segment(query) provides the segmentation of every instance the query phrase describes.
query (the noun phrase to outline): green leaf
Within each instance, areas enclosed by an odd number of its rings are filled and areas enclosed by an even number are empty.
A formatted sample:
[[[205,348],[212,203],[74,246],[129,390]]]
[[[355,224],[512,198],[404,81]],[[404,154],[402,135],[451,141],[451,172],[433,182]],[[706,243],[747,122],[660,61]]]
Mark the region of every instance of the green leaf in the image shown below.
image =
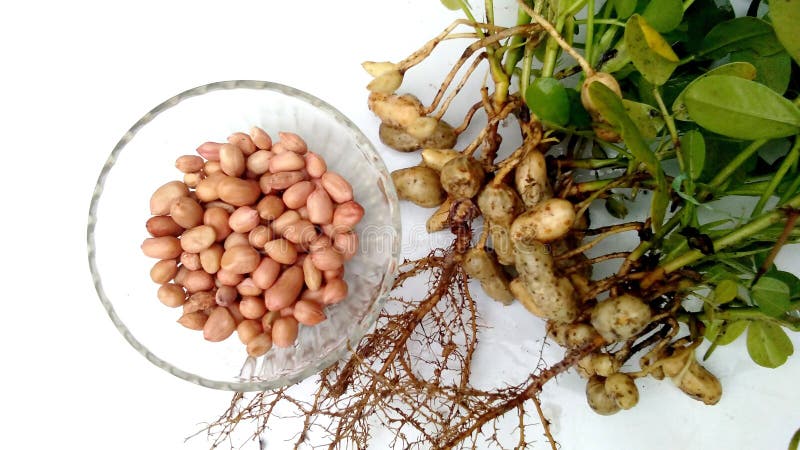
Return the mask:
[[[753,299],[763,313],[772,317],[779,317],[786,313],[791,306],[790,297],[790,289],[788,285],[779,279],[763,276],[757,282],[751,289],[751,294]]]
[[[600,113],[611,125],[618,128],[627,148],[636,159],[642,163],[655,180],[657,186],[653,193],[650,214],[654,231],[658,231],[661,227],[666,213],[666,209],[669,202],[667,182],[659,160],[643,139],[638,128],[629,117],[620,98],[604,84],[596,82],[589,85],[589,95]]]
[[[800,64],[800,25],[800,0],[772,0],[769,4],[771,21],[778,39],[795,61]]]
[[[623,99],[622,101],[628,115],[637,127],[645,140],[653,140],[658,136],[658,132],[664,127],[664,121],[659,111],[655,108],[646,104]]]
[[[461,9],[461,1],[457,0],[440,0],[441,2],[447,9],[452,10],[457,10]]]
[[[781,51],[773,55],[765,56],[760,56],[755,52],[751,50],[743,50],[731,53],[730,57],[731,61],[738,61],[750,63],[756,68],[756,74],[755,81],[764,84],[780,94],[784,94],[788,87],[791,76],[791,58],[787,52]]]
[[[687,39],[685,44],[689,52],[693,53],[697,53],[701,48],[703,40],[706,35],[713,27],[722,22],[734,18],[735,14],[729,0],[695,0],[684,14],[684,21],[688,26]]]
[[[670,32],[679,25],[683,16],[683,5],[681,0],[651,0],[646,7],[642,15],[653,28],[662,33]]]
[[[672,105],[672,110],[674,118],[679,120],[686,121],[690,120],[684,99],[686,91],[692,84],[706,76],[715,75],[729,75],[738,77],[749,80],[753,80],[757,75],[757,71],[754,65],[747,62],[733,62],[715,68],[698,77],[687,85],[681,93],[676,98]]]
[[[565,88],[555,78],[538,78],[526,89],[525,96],[526,103],[531,111],[542,121],[554,123],[558,125],[563,126],[569,122],[570,112],[570,102]]]
[[[624,202],[624,197],[620,194],[612,194],[605,199],[605,207],[608,213],[614,217],[619,219],[623,219],[628,213],[627,207]]]
[[[588,128],[591,126],[591,118],[589,114],[584,108],[580,99],[580,93],[574,89],[566,89],[566,91],[570,107],[569,112],[569,124],[574,126],[579,129]]]
[[[670,46],[658,32],[648,24],[644,18],[638,15],[632,15],[625,25],[624,38],[627,50],[635,67],[647,81],[657,86],[664,84],[669,78],[678,65],[679,59]]]
[[[619,19],[625,19],[632,15],[636,9],[637,5],[637,0],[612,0],[612,3]]]
[[[782,50],[782,46],[775,35],[772,26],[763,20],[752,17],[740,17],[719,24],[710,31],[703,40],[701,55],[714,59],[719,59],[732,52],[746,49],[750,49],[762,56],[774,54]]]
[[[684,134],[681,140],[681,149],[686,167],[685,168],[687,175],[694,181],[699,179],[704,167],[706,151],[705,142],[701,133],[696,130],[690,130]]]
[[[800,108],[762,84],[729,75],[711,75],[698,80],[687,88],[684,98],[690,118],[704,128],[716,133],[739,139],[749,140],[777,138],[793,135],[800,131]]]
[[[721,328],[721,333],[716,341],[717,345],[727,345],[735,341],[740,336],[741,336],[748,327],[749,322],[744,320],[738,320],[740,321],[726,322]]]
[[[713,292],[714,293],[713,300],[715,305],[721,305],[729,302],[735,299],[738,293],[738,285],[734,280],[726,279],[717,284]]]
[[[748,328],[747,343],[747,350],[754,362],[764,367],[773,368],[777,367],[785,363],[789,356],[793,354],[793,345],[791,341],[784,331],[780,326],[768,322],[760,321],[755,321],[750,323]]]
[[[788,450],[798,450],[798,446],[800,445],[800,429],[798,429],[794,434],[791,439],[789,445]]]
[[[789,288],[789,297],[792,299],[800,297],[800,278],[789,272],[777,270],[770,270],[765,276],[779,280],[786,284]]]

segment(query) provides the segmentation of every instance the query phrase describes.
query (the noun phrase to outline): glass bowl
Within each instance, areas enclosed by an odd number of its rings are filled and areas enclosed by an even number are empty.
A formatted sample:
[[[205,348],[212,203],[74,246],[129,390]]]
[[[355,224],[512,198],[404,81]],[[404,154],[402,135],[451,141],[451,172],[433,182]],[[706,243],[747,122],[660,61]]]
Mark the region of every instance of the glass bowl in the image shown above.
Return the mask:
[[[238,391],[266,390],[294,384],[334,363],[354,347],[375,322],[393,282],[399,259],[401,225],[396,192],[383,161],[367,138],[351,121],[327,103],[295,88],[265,81],[224,81],[196,87],[168,99],[146,114],[129,129],[112,151],[99,176],[90,207],[87,235],[90,268],[98,295],[114,324],[129,343],[152,363],[178,377],[206,387]],[[156,297],[157,285],[150,280],[149,271],[155,260],[144,256],[138,246],[148,236],[144,224],[149,217],[149,197],[158,186],[182,176],[174,166],[175,159],[182,154],[194,154],[198,145],[206,141],[223,141],[234,131],[249,131],[252,126],[260,126],[276,139],[278,131],[293,131],[305,139],[310,149],[324,156],[330,170],[338,172],[352,183],[355,199],[365,208],[365,216],[356,229],[360,239],[360,250],[346,265],[345,279],[349,285],[349,296],[341,302],[326,308],[327,320],[314,327],[301,326],[296,346],[284,349],[274,348],[258,359],[250,358],[235,334],[223,342],[213,343],[203,340],[202,332],[189,330],[176,323],[182,311],[164,306]]]

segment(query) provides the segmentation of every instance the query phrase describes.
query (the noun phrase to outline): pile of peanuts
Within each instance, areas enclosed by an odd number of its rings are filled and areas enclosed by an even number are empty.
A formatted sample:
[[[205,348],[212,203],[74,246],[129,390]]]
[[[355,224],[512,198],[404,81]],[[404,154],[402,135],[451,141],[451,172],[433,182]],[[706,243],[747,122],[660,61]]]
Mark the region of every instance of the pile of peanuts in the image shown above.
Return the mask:
[[[183,173],[183,181],[171,181],[158,188],[150,199],[151,217],[145,225],[151,237],[144,240],[141,249],[146,256],[158,259],[150,271],[151,280],[160,285],[157,296],[165,306],[184,309],[178,323],[192,330],[202,330],[205,339],[213,342],[224,341],[236,331],[250,356],[257,357],[266,354],[272,347],[291,347],[297,339],[299,324],[312,326],[326,320],[325,307],[347,298],[348,286],[343,278],[344,263],[353,257],[358,247],[358,237],[352,230],[364,215],[364,208],[353,199],[352,186],[339,174],[329,171],[323,157],[309,151],[305,141],[295,133],[280,132],[277,143],[261,128],[255,127],[248,133],[237,132],[228,137],[228,143],[206,142],[199,146],[196,155],[179,156],[174,166]]]

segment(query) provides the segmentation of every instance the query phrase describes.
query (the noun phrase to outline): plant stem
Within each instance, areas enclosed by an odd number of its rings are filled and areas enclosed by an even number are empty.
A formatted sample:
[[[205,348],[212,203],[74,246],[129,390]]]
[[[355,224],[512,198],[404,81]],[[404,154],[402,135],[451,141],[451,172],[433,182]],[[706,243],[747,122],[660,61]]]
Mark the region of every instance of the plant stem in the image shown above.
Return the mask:
[[[762,212],[765,205],[789,170],[798,160],[798,156],[800,156],[800,139],[795,139],[795,143],[785,158],[783,162],[770,181],[767,187],[759,199],[751,215],[754,216],[758,215]]]
[[[713,312],[713,316],[705,312],[696,313],[695,317],[701,320],[709,320],[713,319],[730,321],[745,320],[749,320],[764,321],[774,323],[780,326],[786,327],[793,331],[800,331],[800,324],[791,323],[766,315],[758,307],[737,307]],[[796,300],[792,302],[791,309],[800,308],[800,301]]]
[[[552,77],[555,70],[556,61],[560,47],[554,36],[550,36],[547,41],[546,46],[546,51],[541,72],[541,77]],[[554,28],[560,34],[564,24],[564,16],[560,15],[559,16],[556,21]]]
[[[717,251],[721,250],[737,243],[779,221],[785,217],[785,211],[777,210],[764,214],[741,227],[733,230],[729,233],[713,241],[713,248]],[[666,263],[661,268],[664,274],[670,273],[696,261],[706,256],[698,250],[691,250]],[[800,208],[800,194],[787,201],[787,205],[793,208]]]
[[[593,16],[590,16],[586,19],[580,19],[575,21],[576,24],[581,25],[587,24],[591,22],[594,24],[602,24],[611,25],[619,27],[624,27],[625,23],[619,21],[614,19],[607,19],[593,18]],[[587,28],[586,48],[591,50],[591,46],[589,38],[588,30]],[[589,54],[588,50],[586,53]]]
[[[708,183],[707,187],[708,191],[704,190],[700,196],[701,198],[715,190],[728,180],[739,167],[762,147],[767,141],[766,139],[761,139],[754,141],[742,151],[732,160]]]
[[[587,0],[587,10],[586,33],[586,45],[584,53],[587,58],[591,59],[593,49],[594,31],[594,23],[595,7],[594,0]]]
[[[506,53],[504,67],[504,71],[510,79],[513,73],[523,53],[523,48],[518,46],[523,43],[523,37],[519,35],[515,35],[511,40],[509,44],[510,49]],[[524,25],[530,23],[531,17],[522,8],[518,8],[517,15],[516,25]],[[532,4],[532,0],[524,0],[529,6]],[[519,91],[524,95],[524,89]],[[525,66],[523,64],[523,72]],[[525,50],[527,53],[527,46]]]

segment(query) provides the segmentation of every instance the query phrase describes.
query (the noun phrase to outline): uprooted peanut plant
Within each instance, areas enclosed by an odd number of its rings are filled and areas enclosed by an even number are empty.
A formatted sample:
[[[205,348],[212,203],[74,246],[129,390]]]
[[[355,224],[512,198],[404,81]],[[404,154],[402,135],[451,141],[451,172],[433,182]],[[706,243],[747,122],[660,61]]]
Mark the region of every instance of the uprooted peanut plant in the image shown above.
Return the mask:
[[[722,396],[722,383],[699,362],[747,331],[747,349],[755,364],[779,367],[794,350],[785,330],[800,331],[800,279],[775,267],[773,261],[783,245],[797,241],[800,200],[800,110],[797,99],[800,34],[790,18],[799,16],[797,0],[770,5],[771,23],[757,17],[758,1],[746,17],[735,17],[727,1],[618,1],[595,5],[592,0],[519,2],[516,25],[495,24],[493,1],[486,1],[479,21],[465,0],[442,2],[467,14],[401,62],[365,62],[370,76],[368,106],[379,119],[382,143],[399,151],[420,153],[420,164],[392,173],[400,198],[432,210],[427,231],[453,233],[452,244],[402,266],[395,288],[415,277],[427,277],[429,290],[423,298],[392,298],[374,330],[361,341],[349,357],[322,372],[313,398],[298,398],[290,388],[248,396],[236,393],[230,408],[207,430],[220,444],[244,421],[255,422],[254,437],[279,420],[275,413],[277,405],[290,406],[302,423],[294,447],[367,448],[376,426],[389,429],[395,448],[469,448],[479,442],[500,446],[494,423],[508,413],[519,417],[517,448],[529,445],[529,409],[536,410],[552,447],[557,448],[537,398],[544,384],[571,368],[586,378],[586,399],[592,410],[605,415],[636,406],[639,378],[669,379],[691,398],[714,405]],[[471,365],[480,330],[476,303],[466,281],[477,278],[485,295],[506,304],[516,301],[547,322],[548,337],[566,348],[563,360],[548,367],[535,367],[525,383],[486,390],[471,385]],[[401,89],[403,81],[423,59],[435,57],[439,42],[466,38],[470,43],[427,104]],[[718,212],[718,200],[735,195],[753,198],[748,216],[708,221],[706,211]],[[473,94],[474,102],[459,125],[442,120],[455,97]],[[634,247],[588,256],[605,239],[623,233],[636,237]],[[499,130],[502,123],[518,124],[522,145],[504,150]],[[650,199],[647,220],[625,220],[629,203],[643,196]],[[593,228],[590,212],[604,207],[618,222]],[[480,92],[465,91],[466,80],[487,69],[489,74]],[[592,277],[594,265],[616,261],[616,274],[603,278]],[[478,131],[471,143],[457,139],[469,129]],[[695,355],[703,340],[711,342],[705,355]]]

